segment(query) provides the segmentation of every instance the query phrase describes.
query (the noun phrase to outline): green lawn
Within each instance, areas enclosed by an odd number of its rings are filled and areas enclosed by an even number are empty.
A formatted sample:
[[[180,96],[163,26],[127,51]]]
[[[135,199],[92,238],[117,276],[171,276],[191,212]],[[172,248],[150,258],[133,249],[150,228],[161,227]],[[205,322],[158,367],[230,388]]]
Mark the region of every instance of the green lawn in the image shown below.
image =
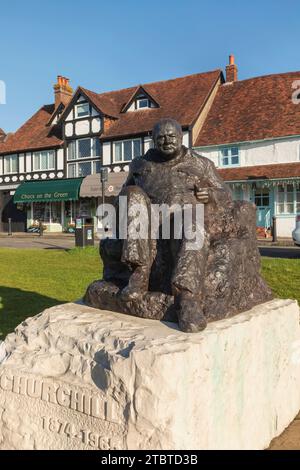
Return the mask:
[[[4,337],[28,316],[33,316],[48,307],[61,303],[77,300],[84,294],[86,288],[91,281],[100,278],[102,274],[102,269],[98,253],[96,248],[74,249],[69,251],[59,250],[52,250],[0,248],[0,339]]]
[[[36,314],[48,307],[61,303],[77,300],[83,295],[87,286],[92,280],[101,278],[102,268],[96,247],[83,250],[77,248],[69,251],[29,249],[24,250],[0,248],[0,339],[10,332],[25,318]],[[263,275],[273,290],[275,295],[284,298],[295,298],[300,302],[300,259],[284,259],[262,258],[262,271]]]

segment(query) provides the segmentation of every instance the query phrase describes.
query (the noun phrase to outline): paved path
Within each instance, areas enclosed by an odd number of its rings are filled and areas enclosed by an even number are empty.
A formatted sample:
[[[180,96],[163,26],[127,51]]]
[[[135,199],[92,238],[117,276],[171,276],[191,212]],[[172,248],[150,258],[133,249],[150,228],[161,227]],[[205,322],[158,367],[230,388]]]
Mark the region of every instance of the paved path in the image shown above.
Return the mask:
[[[296,247],[292,246],[290,247],[280,247],[272,246],[268,247],[264,246],[260,246],[259,249],[261,256],[263,256],[275,258],[300,259],[300,247]]]
[[[278,437],[273,440],[269,448],[271,450],[300,450],[300,412],[295,419],[285,431]]]
[[[74,248],[75,242],[74,237],[65,236],[57,237],[59,236],[52,237],[54,236],[43,236],[41,237],[32,235],[30,236],[12,236],[0,237],[0,247],[27,249],[29,248],[52,249],[67,249]]]

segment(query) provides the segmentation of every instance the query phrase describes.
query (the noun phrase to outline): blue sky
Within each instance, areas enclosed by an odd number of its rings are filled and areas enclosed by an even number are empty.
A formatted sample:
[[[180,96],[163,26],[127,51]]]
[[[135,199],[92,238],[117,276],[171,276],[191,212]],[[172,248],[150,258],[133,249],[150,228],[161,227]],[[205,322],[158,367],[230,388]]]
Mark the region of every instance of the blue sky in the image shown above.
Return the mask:
[[[42,105],[53,102],[53,85],[58,74],[69,77],[74,88],[80,85],[97,92],[106,91],[148,82],[167,79],[225,67],[230,53],[234,53],[239,69],[239,79],[266,74],[300,70],[300,29],[299,24],[300,2],[296,0],[254,0],[250,2],[229,0],[154,0],[148,1],[138,0],[50,0],[10,0],[0,5],[0,37],[1,41],[0,56],[0,79],[6,83],[6,105],[0,105],[0,127],[7,131],[14,131]]]

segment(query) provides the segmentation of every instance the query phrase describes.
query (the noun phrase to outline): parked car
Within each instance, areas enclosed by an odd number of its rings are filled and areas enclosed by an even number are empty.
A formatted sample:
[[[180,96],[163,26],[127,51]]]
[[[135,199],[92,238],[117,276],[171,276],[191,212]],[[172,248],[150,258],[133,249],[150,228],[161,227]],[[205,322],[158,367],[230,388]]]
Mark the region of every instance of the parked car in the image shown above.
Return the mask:
[[[300,215],[299,213],[296,217],[296,227],[292,233],[293,240],[295,244],[300,246]]]

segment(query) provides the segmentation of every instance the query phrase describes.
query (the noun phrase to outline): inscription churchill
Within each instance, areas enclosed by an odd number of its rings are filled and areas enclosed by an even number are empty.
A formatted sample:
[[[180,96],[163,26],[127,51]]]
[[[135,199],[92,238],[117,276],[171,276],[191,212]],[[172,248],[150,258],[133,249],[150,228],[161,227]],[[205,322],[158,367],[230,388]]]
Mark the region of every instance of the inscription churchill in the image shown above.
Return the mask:
[[[67,385],[61,385],[39,379],[34,377],[30,377],[15,375],[9,372],[4,371],[0,376],[0,388],[4,391],[39,399],[44,401],[50,403],[71,409],[85,414],[92,417],[112,422],[118,422],[118,419],[114,400],[105,400],[105,398],[91,393],[85,390],[77,390]]]

